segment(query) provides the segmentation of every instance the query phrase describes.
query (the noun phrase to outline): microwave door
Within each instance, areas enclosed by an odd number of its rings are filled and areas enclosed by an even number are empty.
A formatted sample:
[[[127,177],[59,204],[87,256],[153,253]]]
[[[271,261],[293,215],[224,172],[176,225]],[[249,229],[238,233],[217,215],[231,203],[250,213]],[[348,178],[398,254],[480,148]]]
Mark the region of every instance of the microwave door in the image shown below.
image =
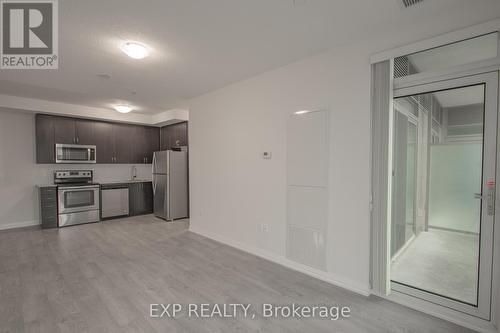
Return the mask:
[[[89,159],[89,150],[86,148],[69,148],[68,151],[69,160],[76,161],[88,161]]]
[[[56,144],[56,163],[96,163],[95,157],[96,155],[96,146],[74,145],[60,144]]]

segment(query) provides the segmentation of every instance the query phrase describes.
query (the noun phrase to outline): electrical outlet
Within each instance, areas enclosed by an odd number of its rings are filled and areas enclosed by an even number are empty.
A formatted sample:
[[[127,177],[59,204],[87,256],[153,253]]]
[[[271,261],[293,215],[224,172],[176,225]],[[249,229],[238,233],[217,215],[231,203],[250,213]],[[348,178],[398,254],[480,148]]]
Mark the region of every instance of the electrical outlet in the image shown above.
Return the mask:
[[[269,225],[264,223],[262,224],[261,225],[261,231],[264,232],[268,232],[269,230]]]

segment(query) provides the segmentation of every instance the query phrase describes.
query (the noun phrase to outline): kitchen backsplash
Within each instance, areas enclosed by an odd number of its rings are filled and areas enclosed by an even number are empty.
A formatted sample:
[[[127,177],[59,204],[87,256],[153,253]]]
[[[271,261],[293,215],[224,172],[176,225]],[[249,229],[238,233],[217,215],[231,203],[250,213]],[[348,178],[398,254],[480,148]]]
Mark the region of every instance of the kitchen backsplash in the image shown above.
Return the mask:
[[[136,179],[141,180],[152,180],[152,166],[149,164],[102,164],[62,164],[58,165],[44,164],[37,164],[35,167],[34,184],[53,184],[53,174],[55,170],[92,170],[94,174],[94,182],[103,182],[126,181],[132,179],[132,168],[134,165],[137,169],[137,175]]]

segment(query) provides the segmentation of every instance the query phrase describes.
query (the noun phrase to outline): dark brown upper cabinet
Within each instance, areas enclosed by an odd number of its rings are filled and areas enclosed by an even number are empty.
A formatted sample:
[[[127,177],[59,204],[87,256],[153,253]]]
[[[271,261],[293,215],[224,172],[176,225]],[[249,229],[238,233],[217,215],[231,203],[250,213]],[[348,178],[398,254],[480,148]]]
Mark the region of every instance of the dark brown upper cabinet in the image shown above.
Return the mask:
[[[95,121],[87,120],[83,119],[79,119],[64,117],[54,117],[54,137],[55,143],[64,144],[74,144],[91,145],[95,145],[96,142],[94,134],[94,127]]]
[[[153,152],[160,150],[160,129],[156,127],[124,124],[65,117],[36,114],[36,139],[37,163],[55,163],[55,143],[69,144],[96,145],[96,155],[97,163],[104,164],[112,164],[116,163],[127,164],[151,164]]]
[[[88,145],[96,145],[95,131],[95,127],[96,121],[87,120],[83,119],[75,119],[75,123],[76,141],[77,144]]]
[[[124,124],[113,124],[113,139],[115,163],[119,163],[123,164],[130,163],[136,163],[133,158],[133,147],[134,143],[133,138],[134,129],[136,126]]]
[[[55,151],[54,128],[54,118],[55,117],[41,114],[37,114],[35,118],[36,128],[36,163],[41,164],[50,164],[55,163]]]
[[[113,124],[105,122],[95,122],[94,126],[94,130],[96,147],[96,159],[97,163],[102,164],[108,164],[115,163],[114,160],[115,153],[114,150],[113,128]]]
[[[55,117],[54,122],[54,135],[56,144],[77,144],[76,135],[75,125],[75,121],[73,118],[59,117]]]
[[[112,164],[116,163],[121,164],[136,163],[132,155],[132,144],[134,135],[134,131],[136,126],[121,124],[102,122],[96,122],[94,125],[94,129],[96,141],[96,151],[97,163],[106,164]]]
[[[160,150],[160,129],[156,127],[145,127],[145,148],[144,152],[145,158],[145,163],[147,164],[151,164],[152,162],[153,157],[153,153]]]
[[[188,146],[188,122],[182,122],[175,124],[166,126],[161,128],[161,150],[166,150],[171,149],[177,147]]]
[[[159,128],[144,126],[133,125],[114,123],[96,122],[94,126],[95,137],[97,141],[97,163],[145,164],[152,162],[152,152],[158,150],[159,146]]]
[[[134,163],[145,163],[144,154],[145,149],[146,149],[144,137],[145,137],[145,127],[134,126],[132,133],[132,143],[133,141],[131,148],[132,159]]]
[[[152,160],[153,152],[160,150],[160,129],[155,127],[143,126],[136,126],[133,132],[132,153],[135,163],[147,164],[151,164]]]

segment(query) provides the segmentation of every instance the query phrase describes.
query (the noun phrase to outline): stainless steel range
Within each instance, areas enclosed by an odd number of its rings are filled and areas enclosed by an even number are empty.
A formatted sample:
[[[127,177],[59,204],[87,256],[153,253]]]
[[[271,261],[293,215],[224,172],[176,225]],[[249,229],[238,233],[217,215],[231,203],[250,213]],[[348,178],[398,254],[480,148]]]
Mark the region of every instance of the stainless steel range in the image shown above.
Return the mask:
[[[100,221],[100,188],[99,184],[93,183],[93,172],[90,170],[69,170],[65,171],[54,171],[54,182],[58,187],[58,201],[59,227],[95,222]]]

